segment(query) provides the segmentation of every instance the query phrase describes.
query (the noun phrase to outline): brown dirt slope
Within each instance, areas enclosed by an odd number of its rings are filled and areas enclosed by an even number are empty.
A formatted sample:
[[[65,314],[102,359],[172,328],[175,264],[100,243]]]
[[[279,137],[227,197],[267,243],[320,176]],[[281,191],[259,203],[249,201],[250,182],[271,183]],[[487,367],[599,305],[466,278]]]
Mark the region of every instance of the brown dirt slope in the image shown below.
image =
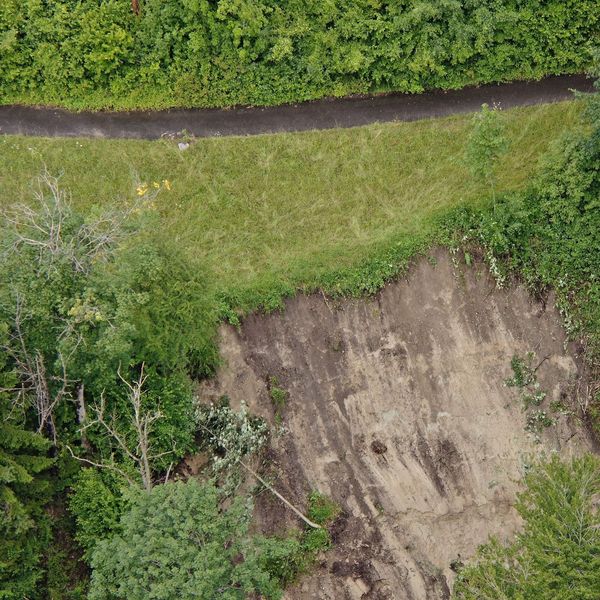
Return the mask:
[[[437,250],[434,261],[421,260],[413,267],[407,280],[390,284],[374,298],[335,303],[318,296],[298,296],[288,302],[283,313],[248,317],[239,331],[225,325],[221,330],[224,365],[216,379],[205,384],[201,391],[204,401],[227,393],[235,403],[242,400],[274,425],[274,411],[267,387],[268,378],[275,375],[289,396],[282,413],[285,432],[274,436],[271,458],[278,488],[302,507],[311,489],[326,493],[342,505],[343,514],[333,526],[334,548],[325,555],[320,565],[286,594],[289,599],[448,599],[453,577],[451,561],[467,557],[492,534],[508,537],[520,524],[512,505],[523,469],[539,453],[557,450],[567,455],[591,448],[592,443],[576,417],[561,416],[557,424],[545,431],[539,444],[524,430],[525,420],[514,389],[505,387],[512,355],[533,350],[541,364],[537,375],[550,400],[564,399],[584,376],[574,348],[565,344],[565,333],[554,305],[535,303],[521,286],[498,290],[482,265],[456,271],[449,254]],[[296,524],[293,515],[268,493],[257,500],[257,522],[264,531],[281,531]]]

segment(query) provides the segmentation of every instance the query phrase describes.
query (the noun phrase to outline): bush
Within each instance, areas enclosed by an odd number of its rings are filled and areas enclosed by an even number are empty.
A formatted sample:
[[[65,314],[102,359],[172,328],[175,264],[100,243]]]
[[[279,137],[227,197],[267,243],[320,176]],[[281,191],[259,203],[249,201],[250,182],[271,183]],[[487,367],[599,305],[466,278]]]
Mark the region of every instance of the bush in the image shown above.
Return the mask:
[[[513,600],[595,600],[600,588],[600,514],[595,502],[600,490],[600,465],[596,457],[589,455],[574,460],[569,464],[562,463],[555,455],[549,463],[535,467],[525,478],[526,490],[520,494],[516,508],[524,521],[524,528],[511,545],[504,546],[495,539],[480,548],[473,563],[459,570],[453,597],[459,600],[479,600],[483,598]]]
[[[76,533],[75,538],[84,550],[84,556],[88,561],[94,548],[98,542],[111,536],[117,528],[120,516],[124,508],[124,500],[118,487],[123,484],[111,473],[90,468],[85,468],[79,474],[72,488],[72,492],[69,499],[69,512],[75,517],[76,525]]]
[[[90,600],[119,600],[123,598],[138,600],[149,598],[169,600],[176,598],[221,598],[225,600],[243,599],[255,592],[266,598],[280,598],[281,592],[278,582],[269,575],[260,556],[261,542],[248,534],[250,507],[238,496],[226,511],[220,508],[218,490],[210,484],[201,485],[195,479],[185,482],[169,483],[154,488],[148,493],[138,491],[129,497],[130,507],[120,519],[120,532],[109,539],[98,542],[92,552],[93,571],[89,596]],[[276,542],[271,542],[269,549],[271,561],[277,560]],[[284,556],[288,548],[283,545]]]
[[[548,74],[581,71],[589,60],[589,49],[599,37],[600,0],[551,0],[438,2],[433,0],[321,2],[317,0],[219,0],[146,0],[137,19],[131,13],[129,0],[97,0],[92,2],[21,0],[5,0],[0,7],[0,100],[63,104],[74,108],[198,106],[227,106],[237,104],[273,104],[383,89],[412,93],[434,88],[456,88],[475,83],[538,78]]]

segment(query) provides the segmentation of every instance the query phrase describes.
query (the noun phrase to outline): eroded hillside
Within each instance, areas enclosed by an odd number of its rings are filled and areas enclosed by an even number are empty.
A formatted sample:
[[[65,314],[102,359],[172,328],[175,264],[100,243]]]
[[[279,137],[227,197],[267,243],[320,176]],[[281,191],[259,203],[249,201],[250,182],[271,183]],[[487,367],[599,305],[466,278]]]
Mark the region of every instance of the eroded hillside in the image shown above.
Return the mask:
[[[568,343],[557,311],[550,300],[545,305],[533,300],[520,285],[499,291],[483,266],[456,268],[447,252],[441,251],[416,263],[406,280],[390,284],[374,298],[336,302],[320,296],[299,296],[287,302],[282,313],[248,316],[240,330],[224,325],[221,330],[221,349],[225,362],[216,379],[204,384],[201,395],[205,401],[227,394],[234,404],[245,399],[251,410],[267,418],[276,432],[275,410],[268,388],[272,376],[288,394],[284,407],[279,408],[284,431],[273,436],[269,460],[277,487],[301,506],[312,488],[327,493],[344,508],[333,528],[334,545],[317,568],[286,594],[291,599],[393,598],[398,600],[448,598],[453,578],[452,561],[468,558],[492,533],[507,538],[520,524],[512,506],[523,470],[538,454],[556,450],[568,456],[593,446],[578,417],[574,391],[585,392],[585,375],[575,347]],[[549,413],[552,401],[571,404],[574,415],[553,413],[556,424],[543,430],[540,444],[525,429],[526,420],[516,391],[503,383],[511,374],[510,357],[535,351],[538,381],[548,394],[543,406]],[[259,496],[255,515],[259,528],[269,532],[284,531],[295,523],[293,515],[268,493]]]

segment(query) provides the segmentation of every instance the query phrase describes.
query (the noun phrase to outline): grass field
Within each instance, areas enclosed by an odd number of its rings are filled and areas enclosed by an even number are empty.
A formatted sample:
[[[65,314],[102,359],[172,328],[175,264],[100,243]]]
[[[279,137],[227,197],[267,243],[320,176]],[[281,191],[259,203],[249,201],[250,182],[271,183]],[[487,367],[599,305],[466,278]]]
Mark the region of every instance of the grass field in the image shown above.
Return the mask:
[[[31,198],[31,183],[45,163],[52,174],[62,174],[62,185],[71,191],[74,203],[81,206],[119,201],[134,194],[138,183],[169,179],[173,188],[158,196],[164,227],[157,234],[170,236],[183,245],[192,258],[209,271],[216,293],[225,299],[228,306],[245,309],[277,303],[281,294],[290,293],[297,287],[311,289],[320,285],[330,290],[356,291],[373,289],[398,270],[404,258],[432,239],[436,216],[457,205],[485,202],[489,191],[471,177],[462,159],[470,127],[470,116],[455,117],[409,123],[377,125],[346,130],[198,140],[182,153],[172,141],[157,142],[0,137],[0,196],[2,204]],[[549,143],[577,122],[581,107],[577,101],[509,110],[504,113],[512,146],[499,165],[498,188],[501,192],[524,187]]]

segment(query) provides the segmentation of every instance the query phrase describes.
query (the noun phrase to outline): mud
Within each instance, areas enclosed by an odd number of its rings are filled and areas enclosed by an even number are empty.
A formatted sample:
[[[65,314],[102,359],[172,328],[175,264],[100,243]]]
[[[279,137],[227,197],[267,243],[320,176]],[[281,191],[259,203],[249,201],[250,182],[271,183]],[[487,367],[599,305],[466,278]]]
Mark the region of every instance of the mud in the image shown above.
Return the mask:
[[[503,383],[511,375],[510,358],[533,350],[541,363],[537,378],[548,394],[545,404],[568,396],[575,383],[585,384],[585,373],[576,347],[568,343],[552,298],[542,303],[533,300],[520,285],[499,291],[482,264],[457,269],[447,252],[438,250],[432,260],[419,260],[406,279],[389,285],[373,298],[332,303],[319,296],[299,296],[288,301],[282,313],[250,316],[239,330],[225,325],[221,330],[221,348],[225,362],[216,379],[202,385],[201,398],[205,402],[227,393],[234,403],[242,400],[279,430],[267,388],[268,377],[276,376],[289,395],[281,414],[283,430],[274,435],[269,457],[269,471],[277,474],[276,486],[296,504],[305,507],[308,493],[316,488],[340,503],[343,512],[331,528],[334,545],[314,570],[285,594],[287,599],[382,599],[417,600],[449,598],[454,574],[450,563],[468,558],[491,533],[507,539],[521,524],[512,506],[524,468],[540,454],[556,451],[569,456],[594,446],[577,416],[559,416],[557,424],[543,431],[540,444],[524,429],[526,416],[519,405],[517,392]],[[263,493],[256,505],[256,526],[268,533],[285,531],[299,523],[272,495]]]

